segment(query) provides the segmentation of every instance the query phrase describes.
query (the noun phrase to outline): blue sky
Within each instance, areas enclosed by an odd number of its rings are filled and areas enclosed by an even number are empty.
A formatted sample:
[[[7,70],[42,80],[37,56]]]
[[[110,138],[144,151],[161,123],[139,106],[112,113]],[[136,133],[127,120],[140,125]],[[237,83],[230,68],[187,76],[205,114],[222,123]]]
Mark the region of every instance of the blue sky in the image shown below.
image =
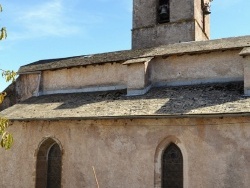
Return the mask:
[[[0,15],[0,26],[6,26],[8,31],[8,39],[0,42],[0,68],[17,70],[20,66],[42,59],[47,59],[97,53],[121,50],[130,49],[131,45],[132,13],[132,0],[45,0],[41,1],[27,0],[22,1],[18,0],[1,0],[4,10]],[[212,3],[211,28],[211,39],[231,37],[235,36],[250,35],[250,1],[246,0],[214,0]],[[1,81],[0,90],[4,89],[7,85]]]

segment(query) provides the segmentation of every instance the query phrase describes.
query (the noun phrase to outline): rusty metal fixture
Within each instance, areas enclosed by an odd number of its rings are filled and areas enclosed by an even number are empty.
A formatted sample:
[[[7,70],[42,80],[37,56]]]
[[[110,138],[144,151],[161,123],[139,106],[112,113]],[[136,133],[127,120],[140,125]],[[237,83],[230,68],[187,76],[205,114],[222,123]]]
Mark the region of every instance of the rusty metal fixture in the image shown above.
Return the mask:
[[[203,8],[203,12],[206,16],[207,15],[211,14],[210,5],[210,3],[204,3],[203,7],[202,10]]]

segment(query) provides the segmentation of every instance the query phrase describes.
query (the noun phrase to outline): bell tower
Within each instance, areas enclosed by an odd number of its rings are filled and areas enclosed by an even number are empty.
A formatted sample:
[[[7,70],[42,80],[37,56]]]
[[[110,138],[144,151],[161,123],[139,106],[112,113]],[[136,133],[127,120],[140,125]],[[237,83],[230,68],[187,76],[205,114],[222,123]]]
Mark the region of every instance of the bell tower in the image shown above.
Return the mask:
[[[182,42],[194,41],[209,40],[210,34],[210,2],[213,0],[133,0],[133,18],[132,41],[132,49],[137,49],[144,48],[153,47],[166,44],[170,44]]]

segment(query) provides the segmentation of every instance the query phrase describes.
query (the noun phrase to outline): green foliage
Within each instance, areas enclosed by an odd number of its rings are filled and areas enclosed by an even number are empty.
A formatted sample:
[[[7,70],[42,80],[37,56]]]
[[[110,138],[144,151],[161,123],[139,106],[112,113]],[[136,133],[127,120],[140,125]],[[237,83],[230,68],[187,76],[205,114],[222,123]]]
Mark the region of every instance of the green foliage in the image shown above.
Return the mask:
[[[5,78],[6,82],[12,81],[13,83],[15,81],[16,73],[16,72],[8,70],[7,71],[3,70],[0,69],[2,72],[2,76]]]
[[[1,27],[0,34],[0,40],[5,39],[7,38],[7,34],[6,29],[4,26],[2,29]],[[0,5],[0,12],[4,11],[3,10],[1,4]]]
[[[5,39],[7,38],[7,34],[6,29],[7,28],[3,27],[0,32],[0,40]]]
[[[10,148],[13,144],[13,136],[8,131],[7,133],[7,129],[9,125],[9,120],[5,118],[1,117],[0,118],[0,145],[1,147],[7,149],[5,150],[10,149]],[[1,71],[3,71],[2,74],[5,77],[6,81],[14,81],[16,74],[14,71],[6,71],[0,70]],[[2,92],[1,94],[0,92],[0,104],[2,103],[4,99],[7,94],[6,92]]]
[[[9,124],[9,120],[5,118],[0,118],[0,131],[1,139],[0,143],[1,147],[7,149],[5,150],[9,149],[10,149],[10,148],[13,144],[13,136],[8,132],[5,130],[8,128]]]
[[[9,120],[5,118],[1,117],[0,118],[0,147],[1,147],[7,150],[8,149],[10,149],[13,144],[13,138],[12,134],[10,134],[7,130],[7,129],[9,125]],[[7,71],[0,69],[1,72],[2,70],[2,76],[5,78],[6,82],[13,81],[15,80],[16,73],[13,71],[11,71],[7,70]],[[4,27],[0,29],[0,40],[6,39],[7,35],[6,28]],[[3,102],[4,98],[7,94],[5,92],[1,92],[3,93],[0,93],[0,104]],[[1,4],[0,5],[0,13],[3,10]]]
[[[0,145],[3,149],[4,148],[9,150],[13,143],[13,137],[8,131],[7,133],[7,129],[9,125],[9,120],[5,118],[0,117]],[[2,70],[2,76],[5,78],[6,82],[13,81],[15,80],[16,73],[13,71],[5,71],[1,69],[0,70],[1,72]],[[0,104],[2,103],[4,99],[7,94],[6,92],[2,92],[1,94],[0,92]]]
[[[0,92],[0,105],[2,103],[4,99],[7,94],[6,92],[2,92],[1,94]]]

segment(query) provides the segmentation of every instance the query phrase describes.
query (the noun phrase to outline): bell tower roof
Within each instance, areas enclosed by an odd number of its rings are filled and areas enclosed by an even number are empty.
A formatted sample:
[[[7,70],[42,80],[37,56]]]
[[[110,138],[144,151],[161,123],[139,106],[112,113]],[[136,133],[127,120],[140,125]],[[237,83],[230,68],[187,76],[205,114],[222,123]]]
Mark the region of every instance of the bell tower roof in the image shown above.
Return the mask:
[[[210,0],[146,0],[133,0],[133,19],[132,42],[132,48],[135,49],[154,47],[161,45],[183,42],[209,40],[210,34],[209,22],[210,18]]]

